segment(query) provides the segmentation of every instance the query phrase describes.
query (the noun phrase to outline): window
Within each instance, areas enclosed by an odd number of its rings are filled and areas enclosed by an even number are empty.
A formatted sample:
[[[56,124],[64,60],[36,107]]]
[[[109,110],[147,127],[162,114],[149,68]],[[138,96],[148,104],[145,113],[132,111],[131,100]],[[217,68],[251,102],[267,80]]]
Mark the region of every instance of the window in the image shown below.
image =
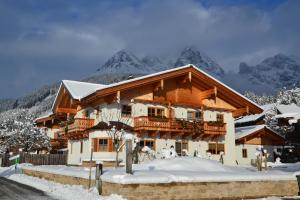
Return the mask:
[[[153,117],[155,117],[155,108],[148,108],[148,116]]]
[[[80,153],[83,153],[83,141],[80,141]]]
[[[165,115],[164,109],[163,108],[159,108],[149,107],[148,110],[148,116],[151,117],[164,117]]]
[[[188,150],[188,142],[186,141],[178,141],[180,142],[175,142],[175,150],[178,156],[186,156],[185,154],[186,152],[182,150]]]
[[[242,156],[243,158],[247,158],[247,149],[242,149]]]
[[[161,117],[165,116],[164,111],[164,109],[158,108],[155,110],[157,111],[156,115],[157,117]]]
[[[224,115],[222,114],[217,114],[217,122],[219,122],[223,123],[224,121]]]
[[[125,116],[131,116],[132,112],[132,107],[128,105],[122,105],[122,115]]]
[[[111,152],[113,151],[113,147],[112,140],[111,138],[96,138],[94,139],[93,140],[93,146],[94,146],[93,148],[94,152]]]
[[[90,118],[90,116],[92,112],[88,109],[86,109],[83,114],[85,116],[83,117]]]
[[[209,143],[208,146],[208,152],[210,152],[212,154],[220,154],[220,152],[224,152],[225,154],[225,144],[219,143]]]
[[[193,111],[188,111],[187,114],[187,119],[190,120],[194,120],[195,118],[195,114],[197,114]]]
[[[107,151],[108,149],[108,139],[99,139],[99,144],[98,142],[99,146],[98,148],[99,150],[100,151]]]
[[[155,149],[155,141],[153,140],[141,140],[139,143],[139,145],[142,149],[145,145],[146,146],[153,150]]]
[[[197,121],[202,121],[202,112],[200,111],[196,111],[195,116]]]

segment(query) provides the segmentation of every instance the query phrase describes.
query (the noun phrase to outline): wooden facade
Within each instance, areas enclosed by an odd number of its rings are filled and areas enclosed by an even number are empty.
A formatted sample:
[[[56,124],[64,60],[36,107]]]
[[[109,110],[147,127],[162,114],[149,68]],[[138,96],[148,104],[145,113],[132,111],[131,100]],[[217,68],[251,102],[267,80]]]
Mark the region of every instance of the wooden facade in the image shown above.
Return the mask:
[[[237,140],[236,143],[239,144],[262,145],[265,145],[280,146],[285,144],[285,139],[276,133],[269,129],[265,127],[264,128],[254,132],[244,137]]]

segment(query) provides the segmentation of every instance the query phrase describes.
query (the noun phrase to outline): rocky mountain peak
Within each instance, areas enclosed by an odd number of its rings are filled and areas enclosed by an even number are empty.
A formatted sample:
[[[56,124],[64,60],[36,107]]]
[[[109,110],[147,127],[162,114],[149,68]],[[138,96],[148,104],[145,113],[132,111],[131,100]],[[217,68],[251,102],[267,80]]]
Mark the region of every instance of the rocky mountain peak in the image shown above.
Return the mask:
[[[224,74],[224,70],[212,59],[205,54],[206,53],[201,52],[194,47],[187,47],[181,52],[180,56],[175,63],[174,67],[183,66],[183,65],[192,64],[196,65],[196,66],[212,75],[219,77],[222,77]]]
[[[147,66],[139,59],[133,54],[130,52],[125,50],[121,50],[114,54],[111,58],[106,61],[104,65],[101,66],[97,71],[102,74],[119,73],[142,73],[149,72],[152,70]]]

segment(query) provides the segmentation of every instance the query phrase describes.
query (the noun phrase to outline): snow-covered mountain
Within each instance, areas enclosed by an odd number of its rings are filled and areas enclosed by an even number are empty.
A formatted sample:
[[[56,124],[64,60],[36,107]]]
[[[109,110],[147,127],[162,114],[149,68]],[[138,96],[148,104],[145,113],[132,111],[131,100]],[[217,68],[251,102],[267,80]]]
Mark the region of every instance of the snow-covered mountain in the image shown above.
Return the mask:
[[[109,59],[98,69],[97,70],[100,74],[104,74],[123,73],[151,73],[152,69],[147,65],[146,65],[138,58],[130,52],[129,51],[121,50],[115,54]]]
[[[300,84],[300,63],[294,59],[290,57],[283,54],[278,54],[274,56],[267,58],[260,63],[254,66],[250,66],[245,63],[240,63],[238,75],[242,78],[250,82],[251,84],[256,85],[263,86],[267,86],[271,87],[274,91],[280,89],[284,87],[290,88],[294,86],[294,85],[299,86]]]
[[[211,58],[204,53],[200,51],[194,47],[187,47],[181,52],[180,56],[175,63],[174,67],[177,67],[182,66],[188,64],[193,64],[195,65],[206,72],[216,77],[221,78],[224,76],[224,70]]]
[[[156,72],[160,71],[165,70],[171,67],[169,63],[155,56],[145,56],[142,60],[143,63],[150,68],[151,68],[151,71]]]

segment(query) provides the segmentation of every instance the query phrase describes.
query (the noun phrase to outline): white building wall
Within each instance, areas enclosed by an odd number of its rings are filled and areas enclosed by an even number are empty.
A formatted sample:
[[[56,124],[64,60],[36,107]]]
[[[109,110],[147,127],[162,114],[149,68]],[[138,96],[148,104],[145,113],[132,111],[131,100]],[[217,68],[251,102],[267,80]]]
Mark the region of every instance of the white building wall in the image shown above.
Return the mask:
[[[263,145],[258,145],[242,144],[238,144],[240,145],[236,145],[236,157],[239,165],[243,165],[247,166],[251,165],[251,160],[256,158],[255,154],[258,148],[261,147],[264,149],[266,149],[268,154],[269,154],[268,161],[273,162],[274,160],[274,155],[273,153],[275,148],[282,148],[281,146]],[[243,149],[247,149],[247,158],[243,158],[242,151]]]
[[[167,114],[166,106],[148,103],[130,102],[121,102],[120,106],[121,104],[127,104],[132,106],[132,118],[121,118],[121,107],[116,103],[108,105],[104,104],[100,105],[100,110],[99,115],[96,115],[96,110],[93,108],[88,108],[92,114],[89,116],[95,120],[95,125],[101,121],[116,121],[120,120],[129,125],[133,126],[133,118],[140,116],[148,116],[148,107],[158,107],[165,108],[165,113]],[[204,121],[216,121],[216,116],[218,112],[224,114],[224,121],[226,124],[226,128],[227,132],[225,136],[219,137],[218,143],[225,143],[225,148],[224,163],[228,165],[235,165],[236,156],[234,124],[234,120],[231,113],[207,110],[203,112]],[[70,141],[68,143],[69,156],[68,163],[71,164],[80,164],[83,159],[88,159],[90,155],[90,149],[84,149],[84,154],[80,154],[80,141]],[[217,142],[215,141],[193,141],[189,140],[188,147],[189,155],[193,155],[196,149],[198,151],[199,155],[203,157],[207,157],[208,143],[211,142]],[[171,146],[175,146],[175,142],[181,140],[169,139],[156,139],[155,141],[156,149],[157,154],[164,148],[170,148]],[[175,118],[187,118],[187,111],[190,110],[195,110],[195,109],[176,106],[173,107],[174,110]],[[103,131],[95,131],[89,134],[89,139],[86,146],[89,148],[92,143],[92,139],[95,138],[108,137],[107,133]],[[104,158],[102,159],[110,159],[115,158],[115,152],[94,152],[92,156],[96,159]],[[125,160],[125,150],[123,150],[119,156],[123,160]],[[220,159],[220,155],[212,155],[212,159],[218,160]],[[81,110],[75,117],[82,117],[84,110]],[[73,152],[74,153],[70,154],[70,143],[73,142]]]

